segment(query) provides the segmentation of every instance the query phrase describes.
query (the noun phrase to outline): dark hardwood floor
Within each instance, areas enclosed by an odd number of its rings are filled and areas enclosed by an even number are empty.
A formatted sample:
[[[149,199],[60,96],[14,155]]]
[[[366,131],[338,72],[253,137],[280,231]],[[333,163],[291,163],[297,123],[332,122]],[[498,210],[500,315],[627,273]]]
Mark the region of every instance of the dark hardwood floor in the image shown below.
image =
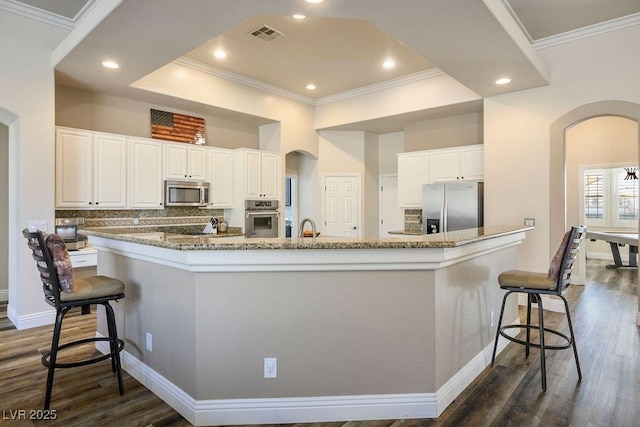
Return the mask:
[[[632,269],[606,270],[603,261],[589,261],[587,285],[572,286],[567,295],[571,306],[584,380],[579,384],[571,351],[549,352],[547,360],[547,392],[543,393],[540,386],[539,353],[535,348],[526,360],[522,346],[511,344],[499,357],[495,366],[484,371],[438,419],[316,423],[294,425],[320,427],[506,426],[640,426],[640,328],[636,326],[637,300],[637,271]],[[41,409],[47,370],[40,363],[41,354],[50,346],[52,326],[18,331],[6,320],[6,304],[0,302],[0,424],[10,426],[44,425],[49,426],[189,426],[188,422],[125,372],[125,396],[118,396],[116,380],[108,363],[57,371],[51,407],[57,411],[57,420],[11,420],[12,411]],[[76,315],[65,320],[64,340],[93,336],[95,332],[95,314],[87,316]],[[566,328],[565,315],[548,312],[548,326]],[[69,358],[80,357],[96,350],[89,347],[66,353]]]

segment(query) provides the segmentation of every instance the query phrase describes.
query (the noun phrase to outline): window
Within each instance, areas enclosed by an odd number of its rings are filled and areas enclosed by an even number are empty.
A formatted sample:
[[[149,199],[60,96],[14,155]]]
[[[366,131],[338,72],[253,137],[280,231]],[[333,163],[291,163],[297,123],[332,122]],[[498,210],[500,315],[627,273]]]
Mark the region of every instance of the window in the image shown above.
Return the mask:
[[[584,188],[584,206],[585,222],[587,226],[610,228],[637,228],[639,207],[638,186],[638,181],[635,167],[615,167],[611,168],[585,169],[583,182]]]

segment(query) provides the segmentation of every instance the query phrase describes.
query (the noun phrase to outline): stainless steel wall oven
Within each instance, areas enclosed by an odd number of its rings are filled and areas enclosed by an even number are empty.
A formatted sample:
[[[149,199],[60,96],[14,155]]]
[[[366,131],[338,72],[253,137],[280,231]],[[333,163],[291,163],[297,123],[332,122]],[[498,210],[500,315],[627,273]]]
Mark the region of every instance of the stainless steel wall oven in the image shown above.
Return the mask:
[[[245,200],[245,237],[266,237],[264,238],[278,237],[279,217],[278,200]]]

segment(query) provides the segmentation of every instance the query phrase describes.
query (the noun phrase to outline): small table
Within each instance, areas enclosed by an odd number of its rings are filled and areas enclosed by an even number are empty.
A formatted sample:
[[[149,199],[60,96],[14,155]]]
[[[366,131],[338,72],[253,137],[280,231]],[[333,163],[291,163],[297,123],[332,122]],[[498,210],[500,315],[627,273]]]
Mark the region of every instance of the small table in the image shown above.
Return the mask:
[[[586,237],[592,241],[601,240],[608,242],[610,245],[614,260],[614,264],[607,265],[606,268],[611,269],[615,269],[623,267],[637,268],[638,238],[638,234],[615,233],[609,232],[587,231]],[[619,246],[629,245],[629,261],[627,265],[623,264],[620,254]]]

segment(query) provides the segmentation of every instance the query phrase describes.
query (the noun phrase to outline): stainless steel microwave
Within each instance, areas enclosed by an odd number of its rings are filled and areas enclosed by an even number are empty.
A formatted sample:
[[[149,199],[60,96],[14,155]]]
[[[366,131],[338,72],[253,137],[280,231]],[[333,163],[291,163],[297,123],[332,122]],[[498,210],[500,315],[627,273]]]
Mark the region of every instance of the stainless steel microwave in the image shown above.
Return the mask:
[[[164,200],[164,204],[169,207],[174,206],[207,206],[209,203],[209,192],[210,186],[209,182],[201,181],[191,181],[165,180]]]

